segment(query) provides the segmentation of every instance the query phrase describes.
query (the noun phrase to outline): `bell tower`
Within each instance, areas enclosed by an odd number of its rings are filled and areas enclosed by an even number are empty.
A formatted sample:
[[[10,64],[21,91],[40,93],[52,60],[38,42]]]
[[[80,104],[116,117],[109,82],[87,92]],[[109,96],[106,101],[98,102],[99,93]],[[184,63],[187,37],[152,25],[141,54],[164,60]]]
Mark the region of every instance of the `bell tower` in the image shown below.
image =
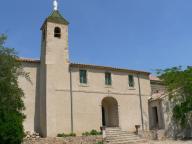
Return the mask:
[[[53,5],[54,3],[54,9],[50,16],[47,17],[42,27],[41,26],[42,34],[42,49],[41,58],[45,59],[45,63],[48,64],[64,63],[67,64],[69,60],[68,51],[68,25],[69,25],[68,21],[64,19],[64,18],[60,13],[57,7],[58,7],[57,4],[56,0],[54,0]]]
[[[53,2],[53,10],[50,16],[47,17],[41,28],[42,34],[41,52],[40,77],[40,108],[40,132],[43,137],[50,136],[55,136],[59,133],[66,132],[70,132],[70,122],[69,118],[71,114],[70,113],[70,84],[69,65],[68,42],[68,27],[69,23],[60,13],[58,9],[58,2],[55,0]]]

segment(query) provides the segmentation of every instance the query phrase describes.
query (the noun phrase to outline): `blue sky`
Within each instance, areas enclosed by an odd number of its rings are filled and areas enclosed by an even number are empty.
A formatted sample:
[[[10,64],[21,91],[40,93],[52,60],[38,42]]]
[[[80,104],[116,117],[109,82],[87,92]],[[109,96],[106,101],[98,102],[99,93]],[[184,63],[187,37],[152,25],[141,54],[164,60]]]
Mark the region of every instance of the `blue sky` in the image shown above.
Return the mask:
[[[70,23],[69,28],[69,39],[70,57],[71,61],[90,64],[94,64],[127,68],[132,69],[143,70],[153,72],[158,68],[165,68],[179,65],[183,66],[192,65],[192,59],[192,1],[190,0],[59,0],[59,10]],[[41,35],[40,28],[44,20],[52,11],[52,0],[3,0],[0,5],[0,16],[1,20],[0,25],[0,33],[6,33],[8,36],[7,46],[15,48],[21,57],[39,58],[40,52],[40,45]]]

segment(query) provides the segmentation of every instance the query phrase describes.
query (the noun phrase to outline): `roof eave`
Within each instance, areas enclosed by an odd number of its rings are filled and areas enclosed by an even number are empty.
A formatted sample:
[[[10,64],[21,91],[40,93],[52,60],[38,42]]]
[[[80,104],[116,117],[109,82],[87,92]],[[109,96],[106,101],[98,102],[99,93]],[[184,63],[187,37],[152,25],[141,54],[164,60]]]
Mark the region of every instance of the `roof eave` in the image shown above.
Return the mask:
[[[117,68],[104,66],[100,66],[94,65],[84,64],[70,63],[70,67],[75,68],[82,68],[97,69],[109,71],[117,71],[126,72],[130,72],[138,74],[143,74],[150,75],[150,73],[148,72],[135,70],[131,70],[127,69]]]
[[[28,59],[22,58],[18,58],[17,61],[20,62],[33,63],[40,63],[40,60],[34,59]]]

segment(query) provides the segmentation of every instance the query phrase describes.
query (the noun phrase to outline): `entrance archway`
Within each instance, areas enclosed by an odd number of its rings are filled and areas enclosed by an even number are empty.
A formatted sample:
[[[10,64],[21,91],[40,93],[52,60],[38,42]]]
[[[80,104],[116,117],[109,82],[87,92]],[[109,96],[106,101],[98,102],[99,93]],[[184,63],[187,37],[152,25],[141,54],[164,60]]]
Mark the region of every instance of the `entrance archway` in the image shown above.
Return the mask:
[[[107,97],[103,99],[102,102],[102,125],[108,127],[118,127],[119,125],[118,107],[118,103],[116,99],[112,97]]]

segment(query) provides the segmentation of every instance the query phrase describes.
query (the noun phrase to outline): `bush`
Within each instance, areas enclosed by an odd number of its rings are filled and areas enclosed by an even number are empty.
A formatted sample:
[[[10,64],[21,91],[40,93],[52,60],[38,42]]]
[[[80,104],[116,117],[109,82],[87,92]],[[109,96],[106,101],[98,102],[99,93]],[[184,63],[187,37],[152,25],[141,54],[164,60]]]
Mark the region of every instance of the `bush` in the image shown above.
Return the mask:
[[[70,133],[69,136],[74,137],[76,137],[76,134],[74,133]]]
[[[86,132],[82,133],[82,136],[87,136],[96,135],[94,136],[98,135],[102,135],[102,132],[95,130],[91,130],[90,132]]]
[[[76,134],[75,133],[71,133],[67,134],[61,133],[62,134],[57,134],[57,137],[76,137]]]
[[[0,112],[0,143],[3,144],[19,144],[21,143],[24,136],[24,132],[22,123],[23,121],[23,116],[21,114],[13,112],[5,113]]]
[[[89,136],[91,134],[89,132],[86,132],[82,133],[82,136]]]
[[[65,134],[63,133],[59,134],[57,134],[57,137],[65,137]]]
[[[93,135],[101,135],[103,133],[96,131],[98,130],[91,130],[90,134]]]
[[[105,144],[102,142],[98,142],[95,144]]]
[[[25,117],[23,113],[24,108],[25,109],[23,100],[24,94],[22,90],[19,86],[18,81],[19,76],[23,76],[29,79],[29,75],[25,73],[22,68],[21,63],[18,62],[17,59],[18,58],[14,49],[12,49],[4,47],[4,43],[6,39],[6,36],[2,35],[0,35],[0,144],[21,144],[23,140],[24,134],[24,129],[22,124]]]

